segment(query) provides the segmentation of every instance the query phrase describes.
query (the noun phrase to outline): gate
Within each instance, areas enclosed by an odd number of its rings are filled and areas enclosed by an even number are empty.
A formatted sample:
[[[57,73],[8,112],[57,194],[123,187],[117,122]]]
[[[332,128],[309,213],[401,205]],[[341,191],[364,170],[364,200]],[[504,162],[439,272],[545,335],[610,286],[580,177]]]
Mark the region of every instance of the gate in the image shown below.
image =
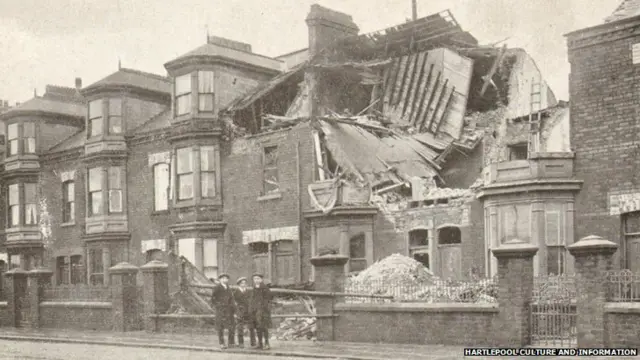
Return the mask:
[[[574,275],[550,276],[535,277],[533,295],[530,305],[530,335],[532,346],[549,347],[577,347],[576,279]]]

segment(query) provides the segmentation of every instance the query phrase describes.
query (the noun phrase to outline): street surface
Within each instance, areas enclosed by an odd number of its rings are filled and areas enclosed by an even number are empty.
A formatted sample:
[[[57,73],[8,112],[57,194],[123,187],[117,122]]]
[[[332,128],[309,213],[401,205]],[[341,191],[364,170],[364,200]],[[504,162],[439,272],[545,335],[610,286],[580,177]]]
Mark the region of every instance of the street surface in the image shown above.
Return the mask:
[[[201,360],[266,360],[271,359],[294,360],[300,360],[305,358],[283,357],[272,357],[263,355],[219,353],[196,351],[173,350],[127,347],[106,346],[98,345],[67,344],[0,340],[0,360],[127,360],[159,360],[168,359]]]

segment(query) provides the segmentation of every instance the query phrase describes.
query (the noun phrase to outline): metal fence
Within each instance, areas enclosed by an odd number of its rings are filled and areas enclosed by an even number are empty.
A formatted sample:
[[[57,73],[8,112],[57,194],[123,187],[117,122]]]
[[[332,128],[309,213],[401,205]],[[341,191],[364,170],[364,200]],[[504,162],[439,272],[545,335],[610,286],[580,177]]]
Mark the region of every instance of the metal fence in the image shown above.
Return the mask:
[[[604,277],[607,284],[607,300],[613,302],[640,302],[640,274],[634,273],[630,270],[626,269],[622,270],[609,271],[605,273]]]
[[[111,286],[98,285],[76,284],[74,285],[68,285],[48,286],[43,289],[43,301],[81,301],[106,302],[111,301]]]
[[[556,347],[554,346],[566,347],[577,346],[577,310],[576,306],[577,288],[577,276],[569,274],[555,276],[539,276],[534,278],[533,296],[530,305],[530,320],[531,344],[535,346]]]
[[[348,303],[366,303],[399,302],[444,303],[496,303],[498,296],[498,288],[497,277],[492,278],[463,281],[458,281],[434,279],[426,283],[418,283],[410,281],[367,280],[362,282],[356,278],[346,278],[344,285],[344,292],[351,293],[373,295],[391,296],[393,299],[388,299],[357,297],[345,297],[344,301]]]

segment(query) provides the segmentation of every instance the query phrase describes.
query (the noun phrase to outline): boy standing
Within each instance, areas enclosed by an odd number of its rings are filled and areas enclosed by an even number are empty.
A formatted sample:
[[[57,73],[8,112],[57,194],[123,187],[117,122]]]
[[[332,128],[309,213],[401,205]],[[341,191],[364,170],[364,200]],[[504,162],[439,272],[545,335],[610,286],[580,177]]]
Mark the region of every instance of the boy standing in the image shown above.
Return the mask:
[[[215,318],[216,322],[216,328],[218,335],[219,343],[221,348],[225,349],[229,346],[234,346],[234,328],[234,316],[235,304],[232,291],[228,284],[229,280],[229,275],[225,274],[221,274],[218,278],[219,282],[214,288],[212,298],[212,304],[216,312]],[[228,332],[228,344],[225,344],[224,339],[224,331],[226,328]]]
[[[234,293],[233,293],[236,305],[237,330],[238,342],[238,346],[243,349],[244,345],[244,333],[246,327],[249,331],[251,347],[255,347],[255,329],[253,328],[249,310],[249,303],[250,289],[247,288],[247,278],[242,277],[237,280],[237,288],[233,289]]]
[[[258,343],[257,348],[266,350],[270,349],[269,340],[269,335],[268,330],[271,326],[271,313],[270,309],[271,295],[270,290],[263,282],[263,276],[260,274],[253,274],[253,287],[250,298],[249,307],[254,327],[257,333]],[[264,340],[264,347],[263,344],[263,338]]]

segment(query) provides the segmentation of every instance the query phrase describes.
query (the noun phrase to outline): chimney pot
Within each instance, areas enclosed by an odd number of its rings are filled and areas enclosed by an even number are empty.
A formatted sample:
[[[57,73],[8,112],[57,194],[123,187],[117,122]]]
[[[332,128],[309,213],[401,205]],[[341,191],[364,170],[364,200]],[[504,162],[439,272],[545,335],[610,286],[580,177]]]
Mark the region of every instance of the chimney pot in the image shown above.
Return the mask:
[[[76,77],[75,80],[75,86],[77,90],[78,88],[78,90],[82,88],[82,79],[80,77]]]

